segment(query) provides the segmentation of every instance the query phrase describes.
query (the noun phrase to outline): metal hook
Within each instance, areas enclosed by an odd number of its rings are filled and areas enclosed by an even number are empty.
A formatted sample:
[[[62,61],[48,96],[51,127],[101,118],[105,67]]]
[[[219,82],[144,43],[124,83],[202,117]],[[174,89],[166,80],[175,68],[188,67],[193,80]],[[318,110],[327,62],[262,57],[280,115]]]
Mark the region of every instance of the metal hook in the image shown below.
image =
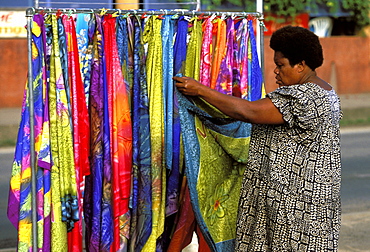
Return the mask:
[[[102,8],[100,14],[102,16],[106,14],[107,10],[104,8]]]
[[[69,9],[68,13],[68,17],[71,17],[73,13],[73,9]]]

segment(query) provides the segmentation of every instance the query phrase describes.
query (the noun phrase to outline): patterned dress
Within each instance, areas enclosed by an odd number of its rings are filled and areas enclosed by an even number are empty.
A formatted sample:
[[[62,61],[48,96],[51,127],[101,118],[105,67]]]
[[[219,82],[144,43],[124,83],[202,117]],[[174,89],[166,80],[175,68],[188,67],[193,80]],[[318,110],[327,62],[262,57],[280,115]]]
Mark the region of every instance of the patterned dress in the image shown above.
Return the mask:
[[[339,99],[334,90],[327,91],[312,83],[306,83],[301,85],[285,86],[281,87],[267,95],[281,112],[286,123],[282,125],[254,125],[252,133],[250,148],[250,159],[247,165],[242,186],[237,227],[237,234],[236,251],[337,251],[340,225],[340,189],[341,175],[339,121],[342,116]]]

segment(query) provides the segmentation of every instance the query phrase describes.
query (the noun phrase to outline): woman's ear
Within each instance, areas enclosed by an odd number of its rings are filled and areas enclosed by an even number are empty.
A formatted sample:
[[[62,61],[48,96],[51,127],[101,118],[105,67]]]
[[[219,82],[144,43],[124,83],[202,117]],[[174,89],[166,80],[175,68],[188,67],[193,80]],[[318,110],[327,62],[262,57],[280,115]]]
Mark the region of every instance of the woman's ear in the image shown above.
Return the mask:
[[[304,60],[296,64],[298,72],[300,73],[304,71],[307,67],[307,66]]]

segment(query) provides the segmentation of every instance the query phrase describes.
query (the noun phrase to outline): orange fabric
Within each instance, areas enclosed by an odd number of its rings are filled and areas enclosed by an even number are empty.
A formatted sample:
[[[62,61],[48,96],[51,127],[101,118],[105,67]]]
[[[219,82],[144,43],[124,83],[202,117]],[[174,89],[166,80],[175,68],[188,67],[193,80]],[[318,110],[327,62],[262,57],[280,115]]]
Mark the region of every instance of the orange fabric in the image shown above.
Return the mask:
[[[196,231],[196,233],[198,237],[198,241],[199,247],[198,251],[203,252],[211,252],[211,250],[208,245],[204,238],[204,237],[199,227],[200,226],[197,226]]]
[[[221,64],[222,61],[226,54],[226,22],[222,19],[218,19],[216,20],[217,24],[217,28],[216,43],[214,50],[211,69],[211,82],[210,86],[213,90],[215,88]]]
[[[188,187],[186,182],[185,182],[182,189],[181,195],[184,195],[182,201],[175,232],[174,233],[171,239],[171,241],[167,251],[175,252],[180,251],[184,248],[191,243],[192,238],[196,223],[195,220],[194,212],[193,212],[190,200],[190,195]]]
[[[167,251],[176,252],[180,252],[187,246],[191,243],[194,230],[198,237],[198,241],[199,247],[198,251],[205,252],[211,252],[211,251],[201,232],[200,228],[197,226],[195,217],[190,200],[190,194],[188,186],[186,182],[186,177],[185,182],[182,189],[181,195],[184,195],[181,204],[181,208],[179,214],[178,220],[175,231],[171,239],[171,241]]]

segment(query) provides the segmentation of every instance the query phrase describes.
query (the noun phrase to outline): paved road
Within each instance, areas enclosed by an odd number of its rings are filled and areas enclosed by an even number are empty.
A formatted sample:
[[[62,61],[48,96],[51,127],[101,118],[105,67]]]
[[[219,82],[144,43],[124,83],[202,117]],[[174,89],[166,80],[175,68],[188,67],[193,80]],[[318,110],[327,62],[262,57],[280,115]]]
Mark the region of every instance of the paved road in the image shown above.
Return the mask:
[[[358,132],[350,131],[344,131],[342,135],[342,189],[341,193],[342,197],[342,224],[340,240],[339,252],[361,252],[370,251],[370,130],[363,130]]]
[[[339,250],[341,252],[361,252],[370,251],[370,169],[370,128],[366,128],[361,130],[342,130],[342,207],[343,211],[342,220],[342,225]],[[13,155],[13,149],[4,150],[0,148],[0,198],[2,199],[0,203],[0,252],[2,248],[16,247],[17,233],[14,227],[11,225],[6,216],[6,209],[9,185],[9,180]]]

